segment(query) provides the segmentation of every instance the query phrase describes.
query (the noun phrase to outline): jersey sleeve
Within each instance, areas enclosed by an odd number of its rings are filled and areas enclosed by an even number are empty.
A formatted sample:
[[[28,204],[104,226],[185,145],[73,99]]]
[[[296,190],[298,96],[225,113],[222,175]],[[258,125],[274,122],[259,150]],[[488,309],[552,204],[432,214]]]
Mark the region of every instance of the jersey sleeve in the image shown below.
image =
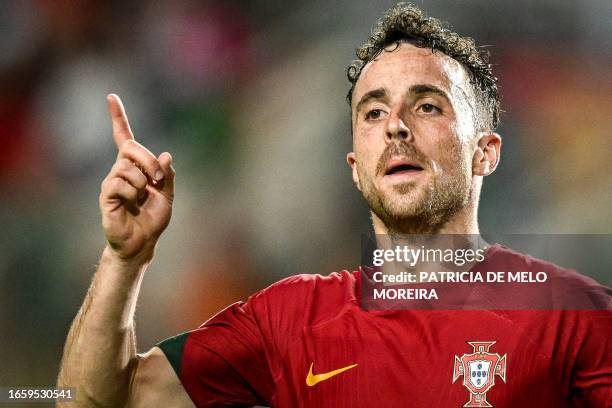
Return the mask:
[[[253,306],[253,296],[246,302],[235,303],[220,312],[197,329],[165,340],[157,344],[167,357],[189,396],[197,407],[267,405],[273,395],[274,385],[266,356],[264,341]]]
[[[165,340],[157,345],[164,352],[192,401],[199,407],[271,405],[275,403],[277,382],[286,374],[285,368],[293,355],[292,349],[296,339],[302,338],[304,327],[311,326],[332,318],[342,311],[348,301],[355,302],[355,278],[347,270],[324,277],[319,275],[295,275],[279,281],[249,297],[247,301],[233,304],[220,312],[197,329]]]

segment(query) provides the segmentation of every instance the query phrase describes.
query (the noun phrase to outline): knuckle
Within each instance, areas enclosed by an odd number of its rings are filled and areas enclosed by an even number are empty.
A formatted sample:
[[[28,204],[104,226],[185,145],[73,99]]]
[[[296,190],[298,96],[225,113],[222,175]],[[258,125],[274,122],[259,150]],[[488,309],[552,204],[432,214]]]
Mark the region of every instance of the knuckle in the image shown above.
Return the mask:
[[[114,178],[112,174],[112,173],[107,176],[107,177],[103,179],[100,186],[102,191],[105,191],[112,187],[112,181]]]
[[[132,139],[127,139],[129,140],[124,141],[121,146],[120,151],[123,154],[127,154],[134,151],[137,146],[136,145],[136,141]]]
[[[132,166],[133,168],[133,164],[129,159],[125,158],[121,158],[123,159],[119,159],[116,164],[117,168],[123,170],[129,170]]]
[[[138,167],[139,166],[133,166],[133,170],[134,174],[136,174],[139,179],[143,179],[146,183],[146,174],[145,174],[143,169]]]
[[[137,178],[136,183],[138,188],[141,189],[145,188],[148,183],[148,181],[146,175],[143,174],[140,170],[136,169],[138,173],[137,174]]]
[[[131,200],[136,200],[137,196],[137,190],[134,188],[130,186],[130,187],[125,189],[124,195],[126,199]]]
[[[113,173],[120,173],[124,172],[128,170],[130,165],[131,165],[131,162],[127,159],[121,158],[123,159],[118,159],[113,166],[113,170],[112,168]]]
[[[116,177],[112,179],[111,179],[108,184],[109,184],[109,188],[113,190],[118,190],[123,186],[124,180],[120,178]]]
[[[122,175],[129,179],[131,181],[135,180],[139,180],[143,177],[146,181],[146,177],[143,173],[141,169],[136,163],[128,162],[130,163],[126,165],[126,167],[123,171]]]
[[[134,176],[130,178],[130,185],[139,190],[141,190],[145,188],[147,184],[147,180],[145,176],[141,175],[137,175],[139,176]]]

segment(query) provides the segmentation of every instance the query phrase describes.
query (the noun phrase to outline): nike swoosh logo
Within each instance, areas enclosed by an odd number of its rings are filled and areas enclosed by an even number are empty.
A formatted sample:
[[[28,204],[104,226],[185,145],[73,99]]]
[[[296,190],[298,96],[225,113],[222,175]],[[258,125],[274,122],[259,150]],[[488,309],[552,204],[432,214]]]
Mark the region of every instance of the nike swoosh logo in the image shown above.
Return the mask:
[[[311,363],[310,368],[308,374],[306,378],[306,384],[311,387],[319,383],[348,370],[354,368],[359,364],[354,364],[341,368],[325,373],[317,374],[313,374],[313,363]]]

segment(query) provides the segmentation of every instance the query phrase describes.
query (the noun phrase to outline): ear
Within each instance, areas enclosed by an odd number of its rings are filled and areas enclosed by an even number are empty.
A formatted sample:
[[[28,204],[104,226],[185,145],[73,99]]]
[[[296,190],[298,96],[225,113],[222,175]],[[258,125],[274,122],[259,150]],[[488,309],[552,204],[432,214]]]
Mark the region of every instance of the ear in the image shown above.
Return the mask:
[[[473,157],[472,169],[473,175],[484,176],[488,176],[495,170],[499,163],[502,139],[500,135],[496,133],[484,133],[479,136]]]
[[[352,171],[352,177],[355,184],[357,188],[361,191],[360,183],[357,168],[357,164],[354,152],[348,152],[346,158],[347,162],[350,167],[351,167]]]

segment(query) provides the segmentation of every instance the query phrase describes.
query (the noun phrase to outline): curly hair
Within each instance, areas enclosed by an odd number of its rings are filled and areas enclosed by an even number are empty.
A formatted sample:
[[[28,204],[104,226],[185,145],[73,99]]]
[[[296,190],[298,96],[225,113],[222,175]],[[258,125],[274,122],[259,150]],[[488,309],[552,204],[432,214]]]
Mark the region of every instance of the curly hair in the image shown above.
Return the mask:
[[[474,92],[476,101],[476,125],[479,130],[494,130],[499,123],[500,105],[497,84],[497,78],[493,75],[492,68],[488,61],[488,53],[484,51],[479,51],[471,38],[463,37],[445,27],[438,19],[426,17],[421,9],[410,3],[399,3],[387,11],[375,26],[370,36],[364,44],[356,50],[357,59],[353,61],[347,68],[347,75],[351,85],[347,98],[348,104],[352,106],[352,95],[356,84],[365,65],[376,58],[387,46],[403,41],[408,42],[418,47],[431,48],[432,52],[438,50],[459,62],[467,69]]]

